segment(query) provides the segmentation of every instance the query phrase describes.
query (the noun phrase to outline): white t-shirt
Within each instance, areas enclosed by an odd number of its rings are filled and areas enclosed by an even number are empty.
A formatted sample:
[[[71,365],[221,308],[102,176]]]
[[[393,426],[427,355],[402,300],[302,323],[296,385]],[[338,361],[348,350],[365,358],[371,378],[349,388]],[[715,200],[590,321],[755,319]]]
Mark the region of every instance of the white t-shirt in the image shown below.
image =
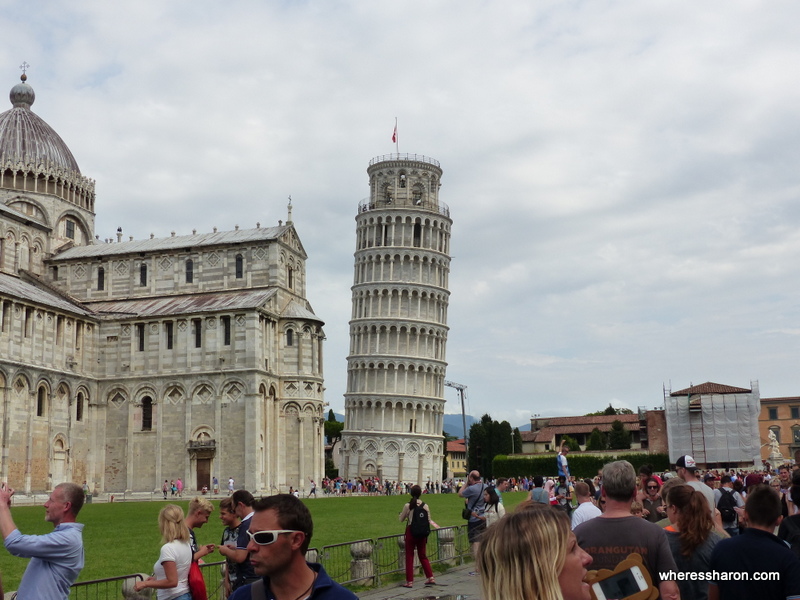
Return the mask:
[[[584,502],[579,504],[572,514],[572,521],[571,526],[573,530],[579,525],[584,522],[601,515],[600,509],[591,502]]]
[[[154,567],[154,575],[155,579],[166,579],[163,562],[174,562],[178,573],[178,582],[177,587],[157,590],[157,600],[170,600],[188,592],[189,591],[188,580],[189,570],[192,558],[192,554],[191,547],[188,541],[184,542],[175,540],[162,546],[159,558]]]

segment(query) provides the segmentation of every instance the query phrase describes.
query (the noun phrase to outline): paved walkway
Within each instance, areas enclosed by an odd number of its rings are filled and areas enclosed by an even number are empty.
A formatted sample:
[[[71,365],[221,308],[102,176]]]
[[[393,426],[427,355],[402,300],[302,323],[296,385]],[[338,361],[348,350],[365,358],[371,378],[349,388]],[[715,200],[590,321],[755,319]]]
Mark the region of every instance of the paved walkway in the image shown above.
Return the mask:
[[[480,589],[478,576],[470,576],[469,572],[475,567],[471,562],[465,565],[453,568],[444,573],[434,573],[438,585],[428,586],[423,585],[424,577],[417,576],[413,588],[409,589],[401,587],[401,582],[397,582],[392,585],[358,593],[359,600],[393,600],[397,599],[416,600],[480,600]]]

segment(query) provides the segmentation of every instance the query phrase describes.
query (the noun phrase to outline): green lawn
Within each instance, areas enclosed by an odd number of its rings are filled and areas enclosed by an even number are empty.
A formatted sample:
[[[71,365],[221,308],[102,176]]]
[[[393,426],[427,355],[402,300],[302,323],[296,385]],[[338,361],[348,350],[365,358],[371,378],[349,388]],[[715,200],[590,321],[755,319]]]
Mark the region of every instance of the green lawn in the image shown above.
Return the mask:
[[[141,572],[151,573],[161,545],[157,517],[164,501],[85,505],[79,517],[80,522],[85,523],[84,536],[86,564],[79,581],[89,580]],[[312,512],[315,528],[311,546],[316,547],[403,533],[403,526],[398,520],[398,515],[409,495],[384,497],[322,497],[304,501]],[[429,504],[434,521],[441,526],[463,525],[460,514],[464,502],[455,494],[437,495],[424,495],[423,500]],[[22,534],[42,534],[52,530],[52,525],[44,521],[44,507],[12,507],[12,515]],[[11,556],[4,550],[0,550],[0,568],[4,590],[16,590],[28,560]],[[196,532],[199,543],[219,543],[223,527],[215,510],[206,526]],[[526,497],[526,492],[504,493],[504,501],[508,511]],[[207,556],[208,563],[222,559],[217,553]],[[186,510],[189,499],[178,503]]]

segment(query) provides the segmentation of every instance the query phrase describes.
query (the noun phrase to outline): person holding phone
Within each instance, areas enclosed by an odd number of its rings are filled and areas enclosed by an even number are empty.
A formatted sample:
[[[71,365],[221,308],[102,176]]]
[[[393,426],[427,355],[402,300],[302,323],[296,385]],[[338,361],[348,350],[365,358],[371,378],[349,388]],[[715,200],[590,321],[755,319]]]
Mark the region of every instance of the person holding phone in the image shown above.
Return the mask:
[[[679,589],[675,580],[660,580],[660,574],[670,572],[676,573],[678,569],[672,556],[664,530],[655,524],[631,514],[631,505],[637,494],[636,474],[631,464],[625,460],[608,463],[603,469],[603,485],[600,497],[606,501],[605,510],[602,515],[578,525],[574,531],[581,547],[594,559],[595,568],[613,570],[632,552],[631,548],[639,548],[653,584],[659,588],[661,598],[665,600],[678,600]]]
[[[477,563],[481,578],[482,600],[553,600],[559,598],[566,600],[590,600],[590,587],[584,580],[592,558],[578,546],[575,535],[570,531],[570,522],[565,512],[555,507],[535,502],[525,502],[513,513],[501,519],[484,533],[477,553]]]

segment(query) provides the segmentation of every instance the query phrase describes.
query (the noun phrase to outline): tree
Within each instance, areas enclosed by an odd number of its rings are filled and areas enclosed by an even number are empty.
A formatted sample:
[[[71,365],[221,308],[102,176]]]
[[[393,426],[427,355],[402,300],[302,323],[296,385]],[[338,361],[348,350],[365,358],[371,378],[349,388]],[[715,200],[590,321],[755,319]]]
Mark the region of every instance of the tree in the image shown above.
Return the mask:
[[[332,408],[329,410],[327,421],[332,422],[336,422],[337,420],[334,412]]]
[[[514,438],[512,446],[512,453],[522,453],[522,437],[519,428],[514,428],[513,435]]]
[[[584,416],[606,416],[626,414],[633,414],[633,410],[626,408],[620,408],[616,409],[609,403],[608,407],[603,410],[589,413]]]
[[[469,470],[477,469],[484,478],[492,479],[492,461],[496,456],[511,454],[512,438],[512,427],[506,420],[500,423],[492,419],[490,415],[485,414],[480,421],[473,424],[470,429],[469,440],[468,465]]]
[[[594,428],[591,433],[586,447],[586,451],[594,451],[605,450],[607,446],[606,440],[604,435],[598,428]]]
[[[561,439],[561,446],[565,445],[569,446],[571,452],[580,452],[580,447],[576,439],[575,439],[570,436],[565,434]]]
[[[611,430],[609,433],[608,442],[608,446],[610,450],[625,449],[629,449],[631,446],[631,435],[629,431],[625,430],[623,423],[619,420],[615,420],[612,424]]]

